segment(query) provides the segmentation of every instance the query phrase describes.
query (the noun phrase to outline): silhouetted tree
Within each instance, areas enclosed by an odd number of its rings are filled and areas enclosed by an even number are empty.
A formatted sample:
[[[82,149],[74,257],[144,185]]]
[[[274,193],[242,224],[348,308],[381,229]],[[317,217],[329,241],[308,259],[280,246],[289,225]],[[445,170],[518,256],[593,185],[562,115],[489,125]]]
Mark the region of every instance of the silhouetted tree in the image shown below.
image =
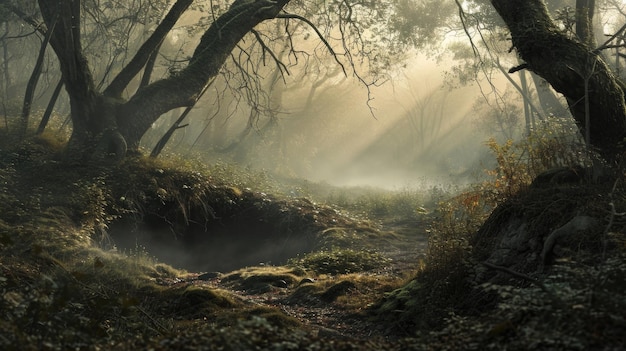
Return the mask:
[[[586,137],[587,142],[593,147],[607,160],[611,162],[617,161],[624,150],[624,137],[626,137],[626,105],[624,97],[624,85],[613,73],[600,54],[590,43],[588,29],[579,31],[586,36],[585,42],[576,37],[570,37],[557,26],[549,15],[544,0],[492,0],[491,2],[510,30],[512,42],[524,64],[514,69],[528,69],[543,77],[552,87],[566,98],[571,112],[582,135]],[[586,19],[585,22],[589,25],[593,11],[581,10]]]

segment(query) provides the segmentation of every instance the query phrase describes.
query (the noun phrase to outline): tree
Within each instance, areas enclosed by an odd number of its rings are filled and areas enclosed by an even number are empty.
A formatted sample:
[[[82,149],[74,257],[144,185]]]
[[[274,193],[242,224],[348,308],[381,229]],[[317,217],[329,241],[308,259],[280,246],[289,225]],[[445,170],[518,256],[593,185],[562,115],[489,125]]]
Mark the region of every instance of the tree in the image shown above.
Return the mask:
[[[545,79],[552,87],[566,98],[571,112],[582,135],[586,137],[587,143],[596,149],[601,156],[611,163],[618,161],[624,150],[624,139],[626,135],[626,105],[624,97],[624,85],[614,74],[596,49],[590,46],[588,31],[580,31],[586,36],[587,44],[575,37],[568,37],[554,22],[550,16],[544,2],[540,0],[491,0],[492,5],[500,15],[510,31],[512,42],[524,64],[512,70],[528,69]],[[592,16],[592,11],[585,10],[584,15]]]
[[[222,2],[211,3],[211,8],[207,11],[213,18],[185,65],[165,78],[150,82],[150,75],[154,60],[165,38],[180,18],[192,6],[193,0],[177,0],[127,64],[102,88],[95,82],[94,73],[87,60],[83,40],[83,16],[85,11],[81,0],[65,0],[55,1],[37,0],[43,23],[42,32],[50,32],[50,44],[58,59],[64,87],[69,95],[73,130],[68,147],[70,153],[84,155],[114,154],[119,160],[129,150],[137,152],[141,138],[161,115],[176,108],[192,106],[211,79],[217,75],[228,60],[232,60],[244,76],[252,77],[256,74],[251,57],[263,57],[262,64],[272,63],[280,73],[288,73],[288,67],[273,52],[274,37],[255,28],[265,21],[275,19],[283,21],[283,38],[290,46],[288,52],[289,59],[297,61],[303,52],[294,48],[291,41],[294,27],[290,22],[299,21],[305,23],[314,35],[320,38],[321,47],[333,55],[346,74],[346,62],[354,71],[364,65],[352,48],[359,46],[364,52],[374,47],[372,33],[380,33],[380,23],[385,17],[388,4],[384,2],[362,2],[334,1],[330,2],[277,0],[236,0],[221,13]],[[343,51],[336,54],[326,37],[336,28],[341,35],[338,42]],[[288,4],[293,4],[294,9],[301,9],[323,25],[320,30],[310,19],[284,10]],[[256,42],[255,53],[240,45],[247,35],[246,44]],[[357,73],[356,77],[366,85],[373,84]],[[365,60],[365,66],[386,60]],[[128,91],[136,85],[140,88],[132,95]],[[359,24],[371,29],[371,33],[365,33]],[[137,77],[143,72],[143,79],[138,85]],[[7,0],[2,3],[11,8]],[[113,70],[107,68],[106,74]]]

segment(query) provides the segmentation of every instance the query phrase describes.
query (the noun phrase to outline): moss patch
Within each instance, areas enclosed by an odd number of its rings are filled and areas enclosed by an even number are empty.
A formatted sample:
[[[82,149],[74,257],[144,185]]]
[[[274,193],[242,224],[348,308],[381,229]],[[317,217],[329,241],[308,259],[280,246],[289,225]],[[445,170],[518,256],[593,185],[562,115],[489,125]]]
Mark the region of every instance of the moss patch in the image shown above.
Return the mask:
[[[312,270],[320,274],[345,274],[364,271],[371,270],[383,267],[389,263],[389,259],[372,250],[360,250],[335,248],[327,251],[325,250],[311,253],[298,258],[291,259],[289,263],[292,265],[302,267],[308,270]]]

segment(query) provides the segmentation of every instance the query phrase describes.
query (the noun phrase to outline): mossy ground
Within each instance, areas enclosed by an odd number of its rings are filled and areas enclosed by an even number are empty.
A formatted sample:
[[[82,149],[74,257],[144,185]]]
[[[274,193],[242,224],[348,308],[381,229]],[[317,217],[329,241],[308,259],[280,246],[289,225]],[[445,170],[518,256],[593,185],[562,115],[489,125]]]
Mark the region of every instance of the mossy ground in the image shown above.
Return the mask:
[[[116,164],[104,162],[83,163],[68,159],[62,153],[62,141],[43,135],[18,144],[4,145],[0,156],[1,170],[0,297],[2,328],[0,343],[3,349],[126,349],[147,347],[166,349],[183,345],[189,349],[215,349],[210,345],[229,345],[235,349],[277,344],[302,345],[318,343],[320,349],[334,349],[334,340],[342,340],[349,348],[352,343],[339,331],[330,332],[333,322],[351,315],[355,324],[366,319],[357,315],[386,291],[400,286],[406,277],[394,271],[384,271],[389,260],[373,252],[358,256],[359,249],[400,242],[396,234],[382,232],[375,222],[348,216],[339,209],[317,204],[304,198],[271,195],[237,182],[233,184],[214,178],[205,166],[179,161],[167,162],[137,157]],[[178,269],[157,260],[141,243],[133,248],[120,249],[112,232],[116,223],[169,226],[177,240],[196,242],[202,238],[184,236],[194,232],[188,228],[237,225],[241,228],[265,228],[262,232],[245,232],[235,240],[245,241],[270,232],[278,238],[299,236],[309,244],[297,259],[285,266],[266,264],[205,276],[201,272]],[[324,270],[320,264],[324,256],[331,262],[332,270]],[[308,293],[301,289],[307,286],[313,287]]]
[[[523,191],[498,208],[486,222],[486,212],[476,211],[480,192],[468,192],[427,211],[418,203],[429,203],[427,198],[404,194],[398,198],[383,196],[370,201],[362,194],[351,197],[333,188],[328,199],[341,199],[342,205],[322,204],[298,185],[298,196],[277,190],[274,195],[253,185],[262,183],[249,176],[224,177],[228,170],[220,164],[217,169],[178,159],[168,162],[132,156],[120,163],[78,162],[62,156],[62,140],[46,135],[23,142],[2,145],[0,152],[0,348],[10,350],[70,349],[307,350],[552,349],[624,348],[625,309],[624,212],[626,208],[622,178],[613,186],[594,188],[581,183],[560,188],[564,194],[547,196],[545,188]],[[600,236],[610,244],[559,245],[558,256],[544,275],[522,270],[523,278],[506,276],[505,281],[488,279],[494,273],[480,264],[493,243],[490,230],[512,213],[525,213],[535,228],[552,229],[580,211],[603,219]],[[157,238],[167,243],[182,242],[193,248],[221,227],[235,227],[236,239],[257,245],[267,234],[270,241],[297,238],[307,245],[280,265],[262,261],[223,272],[182,269],[158,260],[141,244],[122,249],[116,243],[125,232],[115,232],[116,223],[132,227],[164,228],[173,235]],[[209,255],[208,251],[190,252],[196,255]],[[564,196],[570,190],[578,196]]]

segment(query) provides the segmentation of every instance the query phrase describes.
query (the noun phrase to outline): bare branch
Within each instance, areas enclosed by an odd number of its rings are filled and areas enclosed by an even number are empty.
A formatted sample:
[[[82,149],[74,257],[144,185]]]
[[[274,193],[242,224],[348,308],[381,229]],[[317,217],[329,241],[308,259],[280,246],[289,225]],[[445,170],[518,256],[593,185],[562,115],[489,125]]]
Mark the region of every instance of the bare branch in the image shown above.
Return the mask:
[[[142,45],[133,58],[113,80],[105,90],[103,95],[114,97],[121,97],[123,91],[128,85],[133,78],[137,75],[150,59],[154,51],[158,49],[166,36],[170,31],[181,16],[191,4],[194,0],[177,0],[165,17],[152,34]]]
[[[305,18],[301,16],[293,14],[279,14],[275,17],[277,18],[292,19],[296,19],[304,22],[310,26],[316,33],[318,37],[322,42],[338,64],[340,65],[345,76],[347,76],[347,72],[343,63],[339,60],[338,56],[334,50],[319,30],[312,22]]]
[[[622,47],[622,45],[615,46],[613,45],[609,45],[609,43],[622,34],[626,29],[626,24],[624,24],[619,30],[607,39],[604,43],[594,50],[595,54],[605,49],[610,48]]]
[[[263,61],[265,62],[265,52],[268,52],[273,59],[276,64],[277,67],[281,73],[282,76],[284,71],[287,75],[291,75],[287,67],[275,54],[270,48],[266,45],[261,37],[259,32],[253,29],[251,31],[254,35],[261,46],[262,48]]]
[[[45,35],[47,30],[45,23],[37,21],[33,16],[29,15],[24,12],[19,8],[13,5],[9,4],[2,4],[6,7],[13,13],[25,22],[29,24],[37,31],[43,35]]]

